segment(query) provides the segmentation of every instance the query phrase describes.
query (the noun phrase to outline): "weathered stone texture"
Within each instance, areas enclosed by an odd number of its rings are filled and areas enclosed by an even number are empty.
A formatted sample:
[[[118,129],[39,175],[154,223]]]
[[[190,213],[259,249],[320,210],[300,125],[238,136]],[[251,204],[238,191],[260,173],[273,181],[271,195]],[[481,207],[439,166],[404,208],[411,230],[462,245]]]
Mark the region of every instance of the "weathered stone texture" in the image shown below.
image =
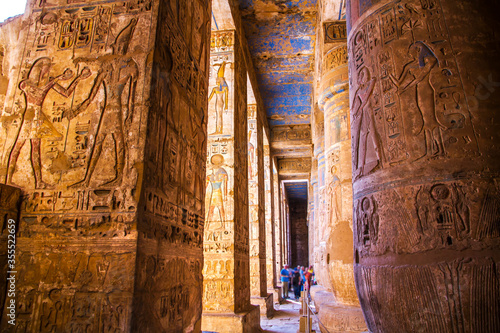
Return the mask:
[[[500,24],[494,14],[499,6],[492,1],[483,2],[438,0],[428,1],[352,1],[350,10],[349,57],[353,165],[355,273],[358,292],[369,328],[374,332],[494,332],[500,330],[500,319],[490,314],[499,312],[500,286],[498,267],[500,248],[498,185],[500,159],[498,127],[500,123],[497,110],[500,98],[496,93],[499,67],[494,46],[500,42],[495,32]]]
[[[2,117],[0,144],[3,153],[0,172],[5,182],[21,187],[25,193],[20,213],[17,254],[20,276],[18,285],[18,328],[27,332],[71,331],[126,331],[199,330],[201,314],[201,284],[204,183],[204,169],[192,167],[205,161],[205,133],[210,2],[201,0],[161,2],[157,1],[83,2],[55,0],[29,2],[26,20],[15,20],[1,27],[4,33],[10,23],[23,26],[16,48],[7,49],[9,81]],[[18,53],[17,64],[11,57]]]

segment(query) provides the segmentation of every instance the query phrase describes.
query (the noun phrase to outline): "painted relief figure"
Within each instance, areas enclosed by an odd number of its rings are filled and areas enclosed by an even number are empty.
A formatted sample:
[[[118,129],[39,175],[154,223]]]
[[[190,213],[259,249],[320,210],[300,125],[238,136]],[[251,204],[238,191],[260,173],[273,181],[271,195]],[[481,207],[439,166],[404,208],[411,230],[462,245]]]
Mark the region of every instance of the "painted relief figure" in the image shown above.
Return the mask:
[[[340,220],[340,211],[341,207],[340,184],[341,183],[337,173],[337,166],[332,166],[331,171],[332,179],[327,189],[327,193],[330,199],[330,224],[333,225],[333,223]]]
[[[125,155],[124,124],[123,115],[126,114],[125,121],[131,123],[133,115],[133,105],[136,85],[138,77],[138,66],[132,58],[126,55],[137,21],[133,18],[128,25],[119,33],[112,47],[112,56],[107,55],[96,59],[89,58],[76,60],[98,64],[100,68],[89,96],[79,107],[67,113],[67,117],[71,120],[86,109],[94,99],[102,85],[105,93],[105,104],[98,124],[95,142],[90,155],[90,161],[87,168],[85,178],[71,186],[88,186],[98,161],[102,152],[103,144],[107,136],[111,135],[114,141],[116,158],[116,173],[114,178],[103,185],[115,186],[121,184],[125,162]],[[128,101],[125,111],[122,102],[122,93],[129,82]]]
[[[224,158],[221,154],[217,154],[211,157],[211,162],[213,166],[212,173],[207,176],[207,193],[210,186],[211,188],[210,201],[209,208],[207,216],[207,229],[210,229],[210,223],[214,214],[216,208],[217,208],[221,225],[220,228],[224,228],[225,217],[224,204],[225,197],[227,196],[228,186],[228,175],[226,171],[222,166],[224,162]]]
[[[359,87],[356,91],[354,96],[352,108],[353,112],[354,134],[353,147],[354,153],[353,158],[353,162],[356,172],[355,178],[365,175],[384,162],[384,157],[381,139],[376,127],[373,111],[369,103],[370,98],[373,92],[376,79],[371,77],[370,71],[365,66],[358,72],[358,81]],[[372,141],[378,161],[377,164],[365,169],[366,163],[368,139]]]
[[[419,135],[423,130],[424,134],[426,150],[423,156],[416,158],[418,159],[444,155],[444,148],[441,130],[447,128],[439,120],[436,115],[435,96],[435,90],[430,81],[430,76],[434,68],[440,67],[439,60],[429,46],[420,41],[410,44],[409,53],[413,58],[413,60],[404,65],[402,72],[398,80],[391,73],[390,77],[395,86],[397,86],[400,94],[412,88],[415,88],[417,101],[417,105],[422,121],[422,126],[414,125],[415,135]]]
[[[209,96],[209,103],[215,94],[216,98],[215,107],[215,112],[216,116],[215,118],[216,126],[216,130],[213,134],[222,134],[223,130],[223,111],[227,112],[228,108],[228,86],[225,79],[225,70],[226,62],[223,62],[220,66],[217,74],[216,83],[217,84],[212,90]]]
[[[56,130],[52,123],[42,110],[43,103],[48,93],[52,89],[65,97],[70,97],[79,81],[90,76],[90,71],[86,66],[67,88],[60,85],[58,81],[69,80],[74,76],[72,71],[68,68],[60,75],[53,77],[49,76],[52,65],[50,58],[45,57],[36,60],[29,71],[27,79],[21,81],[19,87],[22,92],[25,99],[25,109],[21,116],[21,125],[13,147],[9,155],[7,155],[7,168],[6,183],[10,185],[15,170],[16,164],[22,148],[28,139],[31,146],[31,164],[34,172],[35,180],[35,188],[40,189],[47,188],[50,186],[43,181],[41,170],[41,138],[62,139],[62,135]]]

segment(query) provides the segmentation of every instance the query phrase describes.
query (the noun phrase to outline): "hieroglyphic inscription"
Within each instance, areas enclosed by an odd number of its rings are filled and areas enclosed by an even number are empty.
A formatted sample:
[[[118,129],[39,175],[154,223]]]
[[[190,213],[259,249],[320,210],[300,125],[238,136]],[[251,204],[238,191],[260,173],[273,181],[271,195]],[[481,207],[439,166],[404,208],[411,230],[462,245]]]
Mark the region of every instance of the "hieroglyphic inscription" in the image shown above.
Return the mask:
[[[325,43],[345,42],[347,39],[347,33],[346,22],[344,21],[337,21],[333,22],[324,22],[323,25],[324,29]]]
[[[375,16],[358,28],[349,41],[352,61],[351,69],[351,84],[356,82],[358,89],[351,91],[351,102],[353,113],[353,140],[354,154],[353,164],[357,178],[379,169],[405,163],[421,162],[430,159],[462,157],[478,152],[476,137],[455,57],[445,24],[440,5],[434,3],[431,7],[424,2],[414,1],[406,6],[391,3],[379,10]]]

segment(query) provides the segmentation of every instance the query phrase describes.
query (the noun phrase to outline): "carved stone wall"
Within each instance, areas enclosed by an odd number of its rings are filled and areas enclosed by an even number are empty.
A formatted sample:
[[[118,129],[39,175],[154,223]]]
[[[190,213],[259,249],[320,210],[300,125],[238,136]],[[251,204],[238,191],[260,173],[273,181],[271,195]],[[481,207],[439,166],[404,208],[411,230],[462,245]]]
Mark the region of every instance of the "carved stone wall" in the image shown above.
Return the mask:
[[[494,46],[500,41],[495,32],[499,25],[497,18],[498,4],[492,1],[409,0],[405,1],[350,1],[349,60],[353,165],[355,273],[358,292],[369,328],[372,332],[494,332],[500,330],[499,318],[490,314],[500,312],[499,249],[499,151],[498,146],[500,121],[497,110],[500,100],[497,90],[500,71]]]
[[[17,47],[7,52],[20,55],[17,64],[9,62],[9,87],[6,94],[0,136],[2,181],[22,188],[24,193],[19,222],[17,255],[19,271],[17,309],[19,330],[28,332],[77,331],[159,331],[169,329],[192,331],[200,329],[201,307],[201,284],[204,183],[204,170],[193,167],[205,161],[205,132],[210,2],[202,0],[160,2],[144,0],[115,1],[29,1],[30,16],[20,23],[23,27]],[[170,280],[158,279],[166,275],[174,276]]]
[[[292,241],[291,246],[291,255],[290,266],[295,268],[299,265],[307,267],[309,264],[308,230],[307,221],[307,202],[304,200],[295,200],[290,202],[290,208],[291,212],[290,217],[290,232]]]

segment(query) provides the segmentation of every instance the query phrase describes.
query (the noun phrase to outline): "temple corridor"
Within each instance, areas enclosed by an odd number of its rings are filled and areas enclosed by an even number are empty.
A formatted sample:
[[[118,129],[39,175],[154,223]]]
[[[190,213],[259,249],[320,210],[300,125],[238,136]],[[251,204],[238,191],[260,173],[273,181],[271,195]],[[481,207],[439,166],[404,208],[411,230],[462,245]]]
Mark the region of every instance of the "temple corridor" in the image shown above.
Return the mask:
[[[315,332],[386,333],[500,333],[500,182],[500,64],[497,59],[500,48],[500,2],[490,0],[282,0],[27,0],[25,12],[0,23],[0,332],[141,332],[212,332],[223,333],[296,332],[304,318],[294,297],[284,299],[284,265],[310,267],[301,279],[310,281]]]

